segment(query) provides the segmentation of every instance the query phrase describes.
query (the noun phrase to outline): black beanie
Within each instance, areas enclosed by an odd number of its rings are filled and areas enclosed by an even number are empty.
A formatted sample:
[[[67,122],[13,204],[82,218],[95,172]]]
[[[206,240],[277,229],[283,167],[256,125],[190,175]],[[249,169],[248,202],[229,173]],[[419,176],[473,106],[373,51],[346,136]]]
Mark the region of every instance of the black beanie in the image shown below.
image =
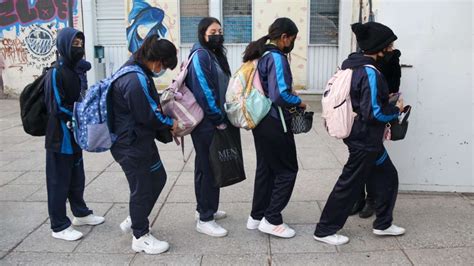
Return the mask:
[[[397,37],[390,28],[380,23],[374,22],[370,22],[363,24],[359,23],[355,23],[351,25],[352,30],[356,36],[357,42],[362,51],[367,54],[373,54],[381,51],[385,48],[391,43],[397,39]]]

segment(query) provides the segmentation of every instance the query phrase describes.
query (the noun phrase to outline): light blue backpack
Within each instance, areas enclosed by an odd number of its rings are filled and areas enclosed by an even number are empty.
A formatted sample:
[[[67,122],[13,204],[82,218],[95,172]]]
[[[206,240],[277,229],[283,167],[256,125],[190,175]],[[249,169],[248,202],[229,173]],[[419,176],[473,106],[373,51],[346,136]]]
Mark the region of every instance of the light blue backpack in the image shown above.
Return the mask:
[[[72,120],[74,137],[78,145],[84,150],[90,152],[103,152],[109,150],[117,137],[111,130],[109,123],[111,122],[107,114],[110,112],[109,95],[110,90],[115,80],[128,73],[135,72],[145,75],[140,67],[131,65],[133,66],[127,66],[120,69],[110,77],[100,81],[89,88],[84,98],[81,102],[75,102],[73,112],[73,116]]]

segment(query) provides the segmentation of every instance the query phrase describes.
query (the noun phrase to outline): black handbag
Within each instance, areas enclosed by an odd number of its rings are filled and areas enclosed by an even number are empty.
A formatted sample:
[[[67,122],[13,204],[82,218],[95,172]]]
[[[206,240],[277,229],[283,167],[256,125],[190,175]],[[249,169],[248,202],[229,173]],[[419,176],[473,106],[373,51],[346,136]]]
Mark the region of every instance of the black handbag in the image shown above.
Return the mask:
[[[402,113],[406,114],[405,115],[402,120],[401,122],[397,119],[390,122],[391,137],[390,140],[395,141],[404,139],[406,135],[408,128],[408,120],[411,110],[411,105],[406,105]]]
[[[306,133],[310,131],[312,128],[314,112],[307,112],[303,110],[297,110],[299,111],[295,111],[292,115],[291,124],[291,129],[294,135],[295,134]]]

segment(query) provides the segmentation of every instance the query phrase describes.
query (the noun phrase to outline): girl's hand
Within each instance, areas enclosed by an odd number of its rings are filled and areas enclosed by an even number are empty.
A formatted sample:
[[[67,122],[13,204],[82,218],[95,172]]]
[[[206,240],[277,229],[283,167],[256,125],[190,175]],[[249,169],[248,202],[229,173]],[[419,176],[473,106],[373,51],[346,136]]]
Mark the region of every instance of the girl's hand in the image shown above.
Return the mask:
[[[400,112],[403,112],[404,108],[403,99],[401,98],[400,97],[396,103],[396,106],[399,108]]]
[[[177,120],[173,120],[173,125],[171,129],[172,136],[173,135],[175,135],[175,131],[179,126],[179,124]]]
[[[224,123],[221,124],[215,127],[218,128],[216,129],[223,130],[227,128],[227,125]]]

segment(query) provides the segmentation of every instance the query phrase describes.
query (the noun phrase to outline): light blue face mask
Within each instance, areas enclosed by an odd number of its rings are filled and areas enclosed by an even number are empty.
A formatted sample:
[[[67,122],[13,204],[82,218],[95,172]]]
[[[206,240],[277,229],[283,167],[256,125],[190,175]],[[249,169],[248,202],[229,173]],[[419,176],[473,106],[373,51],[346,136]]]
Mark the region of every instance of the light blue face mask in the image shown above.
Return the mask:
[[[159,71],[161,72],[154,72],[154,70],[152,75],[154,78],[158,78],[162,76],[166,71],[167,70],[163,68]]]
[[[153,72],[153,76],[154,78],[158,78],[165,74],[166,70],[167,69],[162,69],[161,71],[157,73],[158,72]]]

